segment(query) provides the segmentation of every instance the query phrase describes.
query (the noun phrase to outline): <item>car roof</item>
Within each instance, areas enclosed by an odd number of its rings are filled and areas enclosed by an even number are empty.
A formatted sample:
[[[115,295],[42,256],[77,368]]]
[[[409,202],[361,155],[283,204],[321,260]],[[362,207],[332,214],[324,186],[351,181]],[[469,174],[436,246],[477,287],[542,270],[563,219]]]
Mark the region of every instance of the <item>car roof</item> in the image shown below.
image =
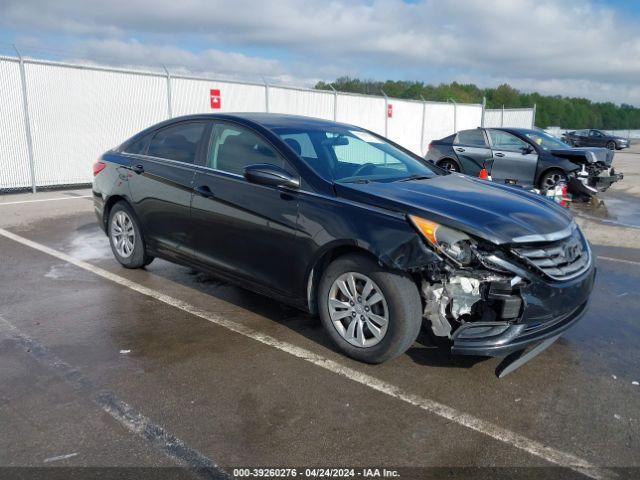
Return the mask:
[[[341,126],[356,129],[360,128],[352,125],[337,122],[329,120],[299,115],[282,114],[278,113],[252,112],[240,113],[198,114],[172,118],[170,121],[180,121],[196,119],[208,119],[213,120],[217,119],[238,120],[244,123],[248,122],[260,125],[268,129],[274,129],[303,126],[309,128],[317,128]]]
[[[523,128],[499,127],[494,128],[492,127],[486,127],[495,130],[499,130],[512,133],[516,133],[521,135],[532,134],[537,134],[541,132],[537,130]]]

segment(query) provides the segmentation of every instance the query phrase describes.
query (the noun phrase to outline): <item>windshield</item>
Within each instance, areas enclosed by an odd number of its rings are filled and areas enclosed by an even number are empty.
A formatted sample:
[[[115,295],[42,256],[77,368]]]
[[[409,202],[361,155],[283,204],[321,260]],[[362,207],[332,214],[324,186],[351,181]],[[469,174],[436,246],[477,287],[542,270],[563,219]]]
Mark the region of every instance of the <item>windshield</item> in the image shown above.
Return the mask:
[[[534,142],[544,150],[561,149],[568,149],[571,147],[566,144],[560,140],[545,132],[526,132],[524,135]]]
[[[336,125],[327,127],[283,128],[274,130],[315,172],[328,181],[344,183],[355,182],[365,183],[370,182],[385,182],[415,178],[430,178],[437,175],[434,170],[426,166],[413,156],[402,151],[381,138],[365,131]]]

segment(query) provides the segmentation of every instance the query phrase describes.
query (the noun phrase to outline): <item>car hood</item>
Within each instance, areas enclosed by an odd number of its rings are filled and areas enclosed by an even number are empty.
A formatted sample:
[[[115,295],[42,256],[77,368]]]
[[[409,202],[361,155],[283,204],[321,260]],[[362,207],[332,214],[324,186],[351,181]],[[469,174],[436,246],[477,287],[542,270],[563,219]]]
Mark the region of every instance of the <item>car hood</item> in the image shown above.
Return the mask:
[[[567,229],[573,221],[570,213],[558,205],[540,196],[515,187],[497,184],[460,174],[448,174],[434,177],[430,179],[384,183],[376,182],[365,184],[336,184],[337,194],[341,197],[383,208],[408,214],[415,214],[458,229],[498,244],[515,242],[518,237],[528,237],[532,235],[548,235]]]
[[[592,147],[574,147],[576,148],[559,149],[551,150],[550,153],[554,156],[567,159],[571,161],[586,161],[589,163],[602,163],[607,166],[611,166],[614,156],[614,152],[606,148]]]

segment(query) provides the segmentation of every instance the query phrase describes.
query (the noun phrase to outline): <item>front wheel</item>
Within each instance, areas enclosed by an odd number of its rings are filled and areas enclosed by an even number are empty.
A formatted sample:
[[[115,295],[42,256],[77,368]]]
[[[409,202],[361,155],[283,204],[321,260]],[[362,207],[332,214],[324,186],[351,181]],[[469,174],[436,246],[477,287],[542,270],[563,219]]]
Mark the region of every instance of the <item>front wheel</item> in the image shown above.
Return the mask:
[[[148,255],[141,229],[136,216],[131,207],[126,203],[121,201],[114,205],[109,213],[108,228],[108,235],[112,251],[117,261],[127,268],[140,268],[147,265],[152,261],[154,257]]]
[[[414,342],[420,330],[422,319],[422,307],[418,289],[414,281],[406,274],[385,269],[364,254],[350,254],[338,258],[329,265],[320,282],[318,293],[319,312],[323,326],[340,350],[348,356],[367,363],[380,363],[398,356],[405,352]]]
[[[563,171],[556,169],[546,172],[541,178],[539,184],[540,189],[544,194],[549,190],[554,189],[558,184],[563,183],[567,184],[568,178],[566,174]]]
[[[616,150],[616,145],[614,141],[610,141],[606,144],[606,148],[610,150]]]

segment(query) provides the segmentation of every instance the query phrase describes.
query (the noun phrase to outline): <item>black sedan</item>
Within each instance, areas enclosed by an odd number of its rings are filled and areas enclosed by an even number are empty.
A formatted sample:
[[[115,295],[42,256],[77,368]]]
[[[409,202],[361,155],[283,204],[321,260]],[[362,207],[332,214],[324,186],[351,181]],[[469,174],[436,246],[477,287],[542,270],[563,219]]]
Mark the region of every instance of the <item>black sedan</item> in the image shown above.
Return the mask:
[[[356,127],[317,119],[271,114],[195,115],[173,119],[147,129],[102,156],[94,166],[93,196],[98,222],[108,236],[115,259],[127,268],[143,268],[157,257],[199,269],[320,316],[323,326],[340,350],[357,359],[376,364],[401,354],[414,343],[424,319],[435,335],[449,339],[454,353],[478,355],[504,355],[545,339],[547,343],[576,322],[585,311],[594,280],[595,269],[589,245],[568,212],[544,198],[516,188],[490,183],[423,164],[421,158],[376,134]]]
[[[586,129],[567,132],[563,135],[563,140],[571,146],[580,147],[602,147],[607,148],[610,150],[621,150],[630,146],[629,140],[625,138],[608,134],[602,130],[594,129]]]
[[[462,131],[431,143],[425,159],[447,170],[477,176],[484,166],[494,182],[518,185],[527,188],[537,188],[544,193],[561,182],[568,184],[571,193],[586,198],[608,188],[615,182],[623,178],[622,174],[617,174],[612,166],[614,152],[601,148],[572,148],[554,137],[542,131],[516,128],[479,128]]]

